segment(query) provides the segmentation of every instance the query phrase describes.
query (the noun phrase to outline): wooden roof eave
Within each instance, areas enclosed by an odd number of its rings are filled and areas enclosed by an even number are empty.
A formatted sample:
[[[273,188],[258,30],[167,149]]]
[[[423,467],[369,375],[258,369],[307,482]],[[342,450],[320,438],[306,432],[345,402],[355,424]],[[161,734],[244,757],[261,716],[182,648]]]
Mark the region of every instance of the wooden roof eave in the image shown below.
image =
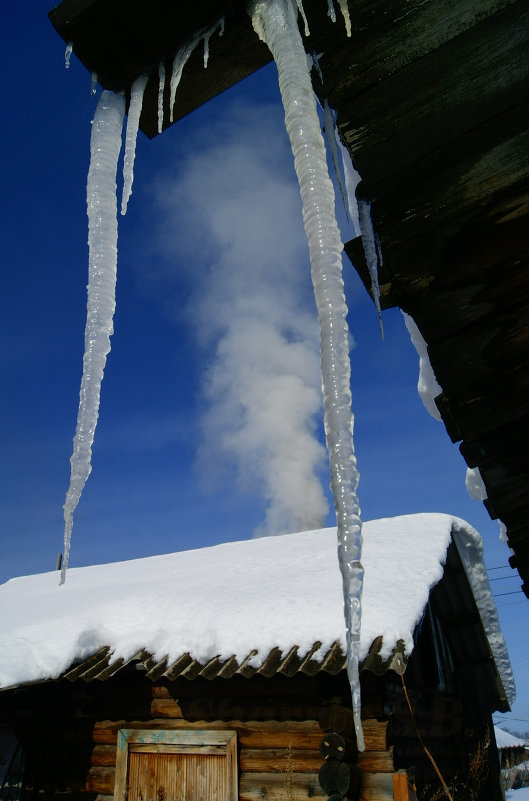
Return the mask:
[[[115,658],[107,645],[88,658],[73,665],[58,678],[15,684],[1,689],[6,691],[36,684],[48,683],[64,679],[73,682],[80,680],[89,683],[95,681],[106,681],[128,667],[141,671],[152,681],[163,679],[173,681],[179,678],[194,679],[200,677],[210,680],[217,678],[228,678],[238,675],[248,678],[259,676],[269,678],[275,675],[295,676],[298,672],[311,677],[323,672],[336,675],[346,668],[347,658],[340,644],[336,642],[317,660],[314,655],[321,650],[321,641],[316,641],[306,654],[300,657],[298,646],[293,646],[284,656],[279,648],[274,648],[260,665],[254,664],[258,651],[251,651],[241,663],[233,656],[223,661],[217,656],[205,662],[199,662],[186,653],[171,662],[166,657],[156,659],[144,649],[127,659]],[[406,668],[407,661],[402,640],[397,645],[388,658],[381,658],[382,637],[378,637],[374,642],[367,656],[360,666],[362,671],[366,670],[380,676],[390,670],[399,673],[401,667]]]
[[[96,74],[99,84],[105,89],[129,93],[133,81],[143,73],[150,76],[145,92],[140,128],[150,139],[158,134],[157,112],[158,102],[158,67],[161,61],[165,66],[167,81],[164,102],[164,129],[169,126],[169,80],[174,56],[182,46],[224,18],[225,22],[222,36],[219,29],[212,35],[209,45],[211,54],[205,70],[203,47],[199,42],[186,64],[178,89],[174,112],[175,122],[271,61],[270,52],[254,33],[243,0],[204,0],[199,3],[171,3],[166,0],[153,0],[148,4],[131,4],[124,0],[63,0],[48,16],[64,42],[72,44],[74,54],[90,72]]]

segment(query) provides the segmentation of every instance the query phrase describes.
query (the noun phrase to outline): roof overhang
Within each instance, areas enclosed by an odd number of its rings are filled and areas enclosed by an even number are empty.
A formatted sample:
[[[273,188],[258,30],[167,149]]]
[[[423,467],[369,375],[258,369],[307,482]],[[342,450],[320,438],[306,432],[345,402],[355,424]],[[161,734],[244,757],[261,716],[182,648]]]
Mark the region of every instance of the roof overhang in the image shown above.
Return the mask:
[[[529,8],[527,0],[487,0],[456,3],[362,0],[351,5],[354,32],[348,40],[342,22],[331,23],[324,0],[304,0],[311,31],[305,47],[320,55],[323,83],[316,79],[316,91],[336,109],[339,133],[363,179],[364,191],[372,200],[372,214],[384,256],[380,279],[383,306],[399,305],[414,318],[428,345],[430,360],[443,391],[437,401],[446,429],[470,467],[479,467],[488,495],[486,505],[491,517],[503,520],[514,556],[510,560],[524,581],[522,588],[529,598],[529,468],[526,454],[529,441],[529,131]],[[190,58],[177,93],[174,115],[175,121],[268,62],[270,55],[253,30],[241,0],[203,0],[199,3],[153,0],[148,5],[130,4],[123,0],[65,0],[49,14],[58,32],[105,88],[127,91],[135,78],[146,71],[150,74],[140,126],[149,137],[157,133],[158,62],[163,61],[168,69],[175,51],[198,32],[225,15],[225,35],[214,34],[207,71],[199,47]],[[362,251],[358,239],[345,248],[370,289]]]

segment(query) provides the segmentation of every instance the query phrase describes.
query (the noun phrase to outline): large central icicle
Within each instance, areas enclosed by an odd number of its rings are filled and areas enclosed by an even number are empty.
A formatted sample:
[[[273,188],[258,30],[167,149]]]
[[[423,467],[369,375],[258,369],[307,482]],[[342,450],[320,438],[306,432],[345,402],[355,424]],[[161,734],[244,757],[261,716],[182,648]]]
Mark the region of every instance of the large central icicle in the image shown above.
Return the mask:
[[[348,656],[348,673],[351,686],[358,748],[364,750],[361,722],[361,707],[359,673],[359,652],[363,569],[360,561],[362,543],[360,510],[356,491],[359,479],[353,446],[347,313],[343,288],[341,253],[343,247],[335,217],[333,188],[328,174],[325,147],[321,133],[306,56],[298,29],[294,7],[290,0],[254,0],[249,8],[255,30],[271,51],[277,66],[287,131],[291,142],[303,205],[303,216],[309,247],[312,277],[321,330],[321,364],[324,401],[324,422],[331,469],[331,481],[338,526],[338,552],[343,584]]]
[[[89,273],[85,345],[79,409],[71,459],[71,475],[64,506],[64,556],[60,583],[64,583],[69,554],[74,512],[91,469],[92,445],[99,412],[100,388],[107,356],[110,350],[110,337],[113,331],[117,258],[117,214],[116,179],[117,163],[120,151],[125,104],[123,95],[104,91],[99,101],[93,123],[91,138],[91,158],[87,183],[87,209],[89,221]]]

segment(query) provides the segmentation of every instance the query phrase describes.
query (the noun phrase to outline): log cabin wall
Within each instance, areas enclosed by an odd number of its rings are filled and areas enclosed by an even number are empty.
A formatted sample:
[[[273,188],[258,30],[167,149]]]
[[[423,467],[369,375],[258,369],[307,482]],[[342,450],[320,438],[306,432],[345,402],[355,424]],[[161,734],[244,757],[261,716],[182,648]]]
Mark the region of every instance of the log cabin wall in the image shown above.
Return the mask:
[[[15,731],[28,757],[27,798],[38,797],[44,801],[59,794],[70,801],[90,800],[109,801],[113,797],[118,730],[126,728],[165,730],[233,730],[237,732],[239,773],[239,798],[243,801],[302,801],[309,798],[328,798],[317,778],[324,761],[320,748],[324,735],[333,732],[342,736],[348,744],[345,760],[351,779],[348,797],[365,801],[390,801],[393,797],[393,759],[386,745],[387,720],[383,716],[384,679],[363,673],[366,751],[359,756],[355,748],[350,693],[344,671],[334,678],[320,672],[317,676],[233,678],[203,679],[152,682],[130,665],[105,682],[59,681],[3,692],[0,697],[0,720]]]

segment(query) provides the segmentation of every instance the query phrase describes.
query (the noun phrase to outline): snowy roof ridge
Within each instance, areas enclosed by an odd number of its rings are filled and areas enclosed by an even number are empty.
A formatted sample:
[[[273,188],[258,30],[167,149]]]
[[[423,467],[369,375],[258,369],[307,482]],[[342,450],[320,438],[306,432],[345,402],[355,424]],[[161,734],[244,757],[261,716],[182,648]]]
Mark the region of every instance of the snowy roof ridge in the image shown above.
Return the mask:
[[[287,655],[297,645],[297,655],[320,664],[336,643],[345,651],[342,591],[336,552],[336,528],[223,544],[207,548],[71,570],[66,585],[58,587],[58,572],[18,578],[0,586],[0,687],[56,678],[106,647],[113,663],[123,664],[142,652],[154,663],[174,664],[186,654],[198,664],[235,662],[260,669],[273,652]],[[514,691],[510,666],[481,557],[481,537],[470,525],[449,515],[425,513],[365,522],[363,559],[365,576],[360,660],[364,660],[379,637],[381,661],[390,659],[399,641],[406,656],[413,650],[414,631],[428,601],[430,590],[441,578],[453,530],[460,543],[461,559],[466,566],[507,694]]]
[[[494,727],[496,743],[499,749],[517,747],[529,749],[529,747],[525,741],[496,725]]]
[[[510,705],[515,701],[516,691],[512,669],[503,635],[501,630],[497,608],[491,591],[487,572],[483,559],[483,545],[481,536],[470,524],[459,518],[453,518],[452,535],[475,599],[476,603],[491,650]]]

